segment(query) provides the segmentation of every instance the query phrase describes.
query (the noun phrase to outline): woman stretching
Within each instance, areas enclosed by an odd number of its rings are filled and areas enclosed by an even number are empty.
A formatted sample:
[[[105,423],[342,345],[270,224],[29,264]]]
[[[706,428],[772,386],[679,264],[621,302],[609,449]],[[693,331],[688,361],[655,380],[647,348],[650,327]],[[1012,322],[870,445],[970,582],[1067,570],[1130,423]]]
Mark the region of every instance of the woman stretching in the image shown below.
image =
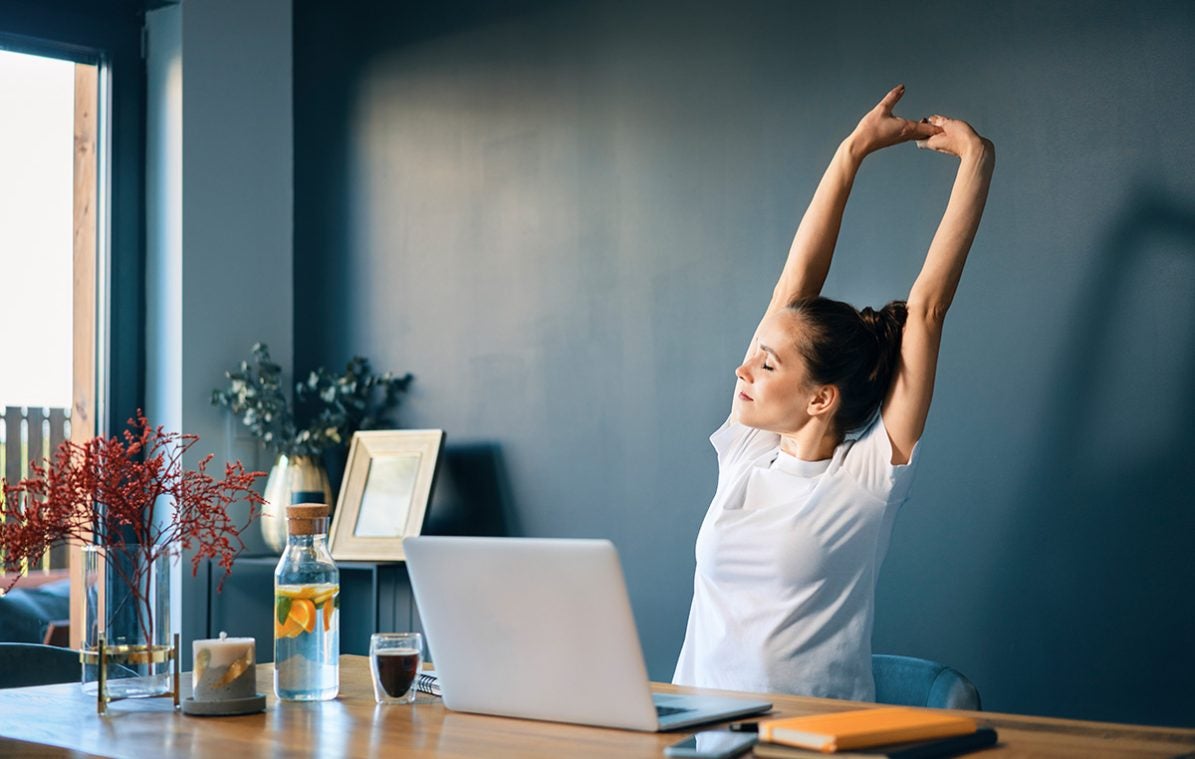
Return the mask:
[[[757,692],[780,692],[859,700],[874,700],[871,652],[875,585],[898,508],[908,498],[917,448],[929,410],[944,319],[954,295],[987,198],[995,149],[965,122],[934,115],[917,123],[892,115],[904,91],[903,84],[890,91],[838,148],[798,228],[785,266],[737,376],[730,417],[711,437],[719,462],[718,488],[698,534],[693,602],[674,680],[677,684]],[[961,160],[948,205],[907,301],[890,303],[877,312],[821,297],[850,190],[862,159],[873,151],[910,140]]]

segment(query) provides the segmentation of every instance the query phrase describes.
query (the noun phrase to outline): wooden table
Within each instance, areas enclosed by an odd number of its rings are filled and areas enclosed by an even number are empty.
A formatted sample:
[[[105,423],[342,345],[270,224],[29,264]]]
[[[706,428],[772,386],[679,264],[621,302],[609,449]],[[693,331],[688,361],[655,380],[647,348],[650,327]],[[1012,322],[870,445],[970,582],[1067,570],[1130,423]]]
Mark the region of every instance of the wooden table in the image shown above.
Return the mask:
[[[366,657],[345,655],[341,659],[341,695],[334,701],[310,704],[277,702],[272,695],[272,665],[257,668],[259,691],[269,696],[267,712],[250,716],[211,718],[188,717],[173,711],[166,699],[113,702],[106,716],[96,715],[94,699],[87,698],[76,683],[0,690],[0,756],[68,756],[91,755],[142,757],[209,756],[233,759],[248,756],[317,756],[564,757],[661,757],[664,748],[689,732],[654,734],[474,715],[446,710],[437,698],[422,695],[414,705],[375,706]],[[1195,730],[1157,728],[960,711],[998,729],[1001,746],[982,753],[982,757],[1170,757],[1195,751]],[[773,695],[777,717],[840,710],[860,705],[824,699]],[[712,692],[657,684],[659,692]],[[183,692],[189,693],[189,675],[183,675]]]

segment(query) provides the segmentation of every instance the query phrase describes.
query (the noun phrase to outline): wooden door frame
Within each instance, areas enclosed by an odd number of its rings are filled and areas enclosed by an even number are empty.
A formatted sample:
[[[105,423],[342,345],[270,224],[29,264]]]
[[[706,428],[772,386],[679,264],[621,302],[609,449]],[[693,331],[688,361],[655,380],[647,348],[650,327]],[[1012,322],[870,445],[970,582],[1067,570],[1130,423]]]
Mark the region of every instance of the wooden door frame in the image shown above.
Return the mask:
[[[99,65],[76,63],[75,68],[74,105],[74,142],[72,303],[73,307],[73,367],[71,425],[71,441],[82,444],[96,434],[96,394],[97,382],[96,355],[97,335],[98,189],[98,153],[99,81],[100,69]],[[70,647],[81,648],[85,638],[85,584],[82,545],[72,545],[69,555],[70,599]]]

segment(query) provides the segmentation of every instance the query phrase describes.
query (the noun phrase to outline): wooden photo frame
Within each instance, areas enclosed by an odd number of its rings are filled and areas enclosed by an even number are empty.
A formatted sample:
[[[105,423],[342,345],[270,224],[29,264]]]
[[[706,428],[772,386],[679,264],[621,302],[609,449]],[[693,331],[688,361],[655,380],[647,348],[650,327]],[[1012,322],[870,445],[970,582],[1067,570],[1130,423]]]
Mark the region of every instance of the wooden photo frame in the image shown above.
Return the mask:
[[[405,561],[402,545],[403,537],[420,535],[433,487],[445,435],[443,430],[381,430],[356,432],[352,438],[344,477],[330,531],[330,548],[333,559],[347,561]]]

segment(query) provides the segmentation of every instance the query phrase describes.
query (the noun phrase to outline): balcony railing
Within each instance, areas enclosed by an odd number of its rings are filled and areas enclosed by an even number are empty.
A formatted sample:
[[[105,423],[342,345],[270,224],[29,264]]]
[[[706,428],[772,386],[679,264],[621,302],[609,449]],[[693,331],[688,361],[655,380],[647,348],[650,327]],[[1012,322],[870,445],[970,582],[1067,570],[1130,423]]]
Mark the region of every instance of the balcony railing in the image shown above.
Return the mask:
[[[0,474],[10,483],[14,484],[29,474],[29,460],[37,461],[52,458],[59,445],[70,436],[70,408],[0,407]],[[68,564],[67,546],[57,546],[42,557],[40,563],[27,567],[27,572],[31,575],[66,569]]]

